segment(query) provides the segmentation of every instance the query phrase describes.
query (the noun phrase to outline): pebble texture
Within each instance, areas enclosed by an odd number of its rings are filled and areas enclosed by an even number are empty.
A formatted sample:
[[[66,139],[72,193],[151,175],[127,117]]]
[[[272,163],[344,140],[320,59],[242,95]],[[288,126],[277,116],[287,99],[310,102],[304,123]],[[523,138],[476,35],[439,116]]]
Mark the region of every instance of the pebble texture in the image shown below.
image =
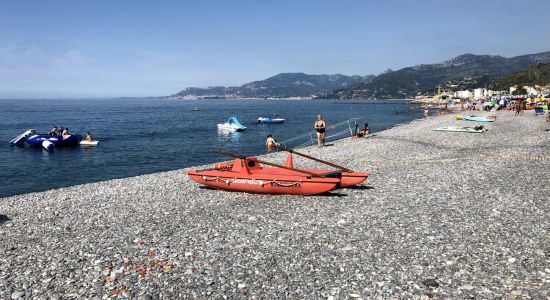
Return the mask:
[[[307,148],[302,151],[373,175],[363,185],[318,196],[274,196],[224,192],[204,188],[190,181],[181,170],[89,184],[0,199],[0,299],[48,299],[111,298],[160,299],[193,298],[211,299],[244,298],[279,299],[284,298],[309,299],[426,298],[453,299],[475,298],[484,299],[507,298],[547,299],[550,295],[550,135],[544,132],[550,125],[527,110],[524,116],[516,117],[510,112],[497,112],[497,123],[484,124],[489,131],[480,134],[433,132],[434,127],[455,125],[474,126],[475,122],[457,121],[450,114],[396,127],[367,138],[342,140],[323,148]],[[276,162],[284,162],[285,153],[273,153],[266,158]],[[297,158],[295,166],[320,166]],[[475,112],[478,117],[489,113]]]

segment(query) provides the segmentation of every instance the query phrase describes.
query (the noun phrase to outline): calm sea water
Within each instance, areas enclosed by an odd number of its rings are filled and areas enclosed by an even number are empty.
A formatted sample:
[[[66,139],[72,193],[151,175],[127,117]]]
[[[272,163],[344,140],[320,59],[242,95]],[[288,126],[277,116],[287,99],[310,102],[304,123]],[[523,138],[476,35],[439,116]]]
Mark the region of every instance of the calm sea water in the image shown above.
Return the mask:
[[[210,153],[208,149],[219,149],[242,154],[265,154],[265,136],[270,133],[281,141],[312,130],[316,115],[322,113],[329,124],[355,117],[362,117],[368,121],[371,129],[378,131],[421,117],[420,111],[410,109],[407,101],[379,102],[375,101],[353,102],[325,100],[287,101],[245,100],[224,100],[178,101],[162,99],[95,99],[91,100],[0,100],[0,197],[45,190],[78,184],[132,176],[215,162],[227,159]],[[83,134],[89,129],[95,138],[101,141],[98,147],[85,147],[58,148],[51,154],[39,148],[9,146],[9,140],[30,128],[35,129],[39,132],[46,132],[54,126],[69,127],[71,132]],[[242,133],[222,134],[218,132],[216,124],[224,121],[233,114],[249,129]],[[284,125],[256,125],[257,116],[275,114],[287,119]],[[193,111],[197,107],[201,111]]]

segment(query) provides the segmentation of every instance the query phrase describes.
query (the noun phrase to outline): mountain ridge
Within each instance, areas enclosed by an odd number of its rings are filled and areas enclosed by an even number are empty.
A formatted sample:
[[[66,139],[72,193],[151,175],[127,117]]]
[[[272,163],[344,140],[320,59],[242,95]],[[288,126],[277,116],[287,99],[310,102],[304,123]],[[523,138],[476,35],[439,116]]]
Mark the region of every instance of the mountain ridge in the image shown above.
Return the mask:
[[[170,96],[172,98],[183,98],[187,97],[192,98],[273,98],[307,97],[311,97],[317,94],[329,92],[336,89],[345,87],[365,80],[368,77],[356,75],[350,76],[339,74],[329,74],[313,75],[300,72],[292,73],[281,73],[263,80],[246,83],[240,86],[225,87],[223,86],[211,86],[207,88],[202,88],[190,87]]]
[[[431,94],[437,86],[449,91],[472,89],[487,86],[500,77],[521,71],[537,63],[550,63],[550,51],[533,54],[527,54],[508,58],[498,55],[481,55],[466,53],[444,61],[432,64],[421,64],[400,69],[395,71],[390,69],[376,76],[372,75],[361,76],[357,75],[327,74],[315,75],[298,72],[281,73],[263,80],[254,81],[238,86],[210,86],[206,88],[190,87],[168,97],[173,98],[193,99],[198,98],[204,99],[215,98],[227,99],[250,98],[304,98],[339,99],[402,99],[413,98],[418,95]]]
[[[423,64],[404,68],[388,73],[381,74],[367,82],[363,82],[319,96],[317,98],[342,99],[380,99],[403,98],[412,98],[417,95],[431,93],[435,87],[440,86],[447,90],[458,90],[482,87],[502,76],[522,70],[537,62],[545,63],[550,61],[550,51],[533,54],[529,54],[508,58],[497,55],[486,55],[464,54],[440,63],[430,64]]]

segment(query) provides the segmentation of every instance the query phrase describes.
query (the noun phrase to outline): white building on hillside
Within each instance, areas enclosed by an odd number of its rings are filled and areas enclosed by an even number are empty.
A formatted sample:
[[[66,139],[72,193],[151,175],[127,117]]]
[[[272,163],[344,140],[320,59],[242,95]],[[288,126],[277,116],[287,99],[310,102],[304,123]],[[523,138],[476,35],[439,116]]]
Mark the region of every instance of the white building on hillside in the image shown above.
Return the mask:
[[[455,92],[455,97],[465,99],[471,98],[472,96],[472,92],[468,90],[462,90],[464,91],[459,91]]]
[[[485,89],[481,88],[478,88],[473,90],[473,98],[477,98],[476,99],[480,98],[485,97]]]

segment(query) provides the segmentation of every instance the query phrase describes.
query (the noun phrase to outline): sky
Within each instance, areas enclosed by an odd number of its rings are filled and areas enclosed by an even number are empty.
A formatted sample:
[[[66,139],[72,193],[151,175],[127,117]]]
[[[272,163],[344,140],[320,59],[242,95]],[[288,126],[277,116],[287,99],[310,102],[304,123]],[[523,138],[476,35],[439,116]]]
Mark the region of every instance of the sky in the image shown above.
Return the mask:
[[[513,56],[550,51],[549,0],[374,0],[341,0],[215,1],[65,0],[0,0],[0,98],[103,97],[137,97],[170,95],[187,87],[232,86],[267,78],[283,72],[302,72],[310,74],[332,74],[359,75],[378,74],[389,68],[394,70],[415,65],[441,62],[465,53]]]

